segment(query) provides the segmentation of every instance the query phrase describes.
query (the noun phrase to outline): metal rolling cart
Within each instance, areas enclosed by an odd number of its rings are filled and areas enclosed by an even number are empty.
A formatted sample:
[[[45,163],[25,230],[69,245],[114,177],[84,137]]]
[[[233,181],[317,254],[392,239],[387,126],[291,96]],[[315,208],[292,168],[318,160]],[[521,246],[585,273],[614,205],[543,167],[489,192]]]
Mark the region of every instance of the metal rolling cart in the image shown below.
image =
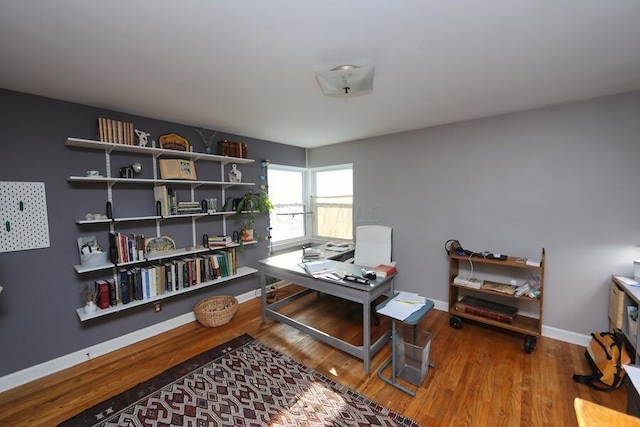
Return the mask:
[[[388,316],[392,322],[391,344],[392,356],[378,369],[378,378],[414,397],[416,393],[396,381],[400,378],[419,387],[426,377],[429,367],[435,368],[435,365],[429,362],[429,353],[431,341],[431,333],[417,330],[417,325],[420,321],[434,306],[433,300],[425,299],[425,305],[402,320]],[[396,294],[391,298],[376,306],[376,310],[379,314],[386,315],[380,312],[389,302],[396,298],[400,294]],[[391,364],[391,378],[385,376],[382,372]],[[396,322],[400,322],[401,326],[397,329]],[[410,334],[405,331],[409,329],[413,329]]]

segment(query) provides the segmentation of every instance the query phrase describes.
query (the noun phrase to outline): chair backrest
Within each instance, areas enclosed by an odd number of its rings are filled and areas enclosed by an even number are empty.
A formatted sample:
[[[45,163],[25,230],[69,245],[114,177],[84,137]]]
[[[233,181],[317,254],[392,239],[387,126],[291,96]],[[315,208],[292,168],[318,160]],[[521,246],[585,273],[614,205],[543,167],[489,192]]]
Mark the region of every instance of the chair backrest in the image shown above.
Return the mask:
[[[356,228],[355,250],[354,259],[354,264],[366,267],[374,267],[381,264],[388,264],[391,262],[392,240],[392,228],[387,226],[377,225],[363,225]]]

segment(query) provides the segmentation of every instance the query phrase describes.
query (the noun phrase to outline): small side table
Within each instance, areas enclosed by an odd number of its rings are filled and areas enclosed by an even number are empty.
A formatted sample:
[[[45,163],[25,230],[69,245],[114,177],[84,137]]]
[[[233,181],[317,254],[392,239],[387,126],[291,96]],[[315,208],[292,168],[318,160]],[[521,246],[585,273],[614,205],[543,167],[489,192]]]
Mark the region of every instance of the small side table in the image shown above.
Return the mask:
[[[420,309],[412,313],[409,317],[402,321],[392,318],[392,325],[391,342],[392,356],[378,369],[378,376],[380,379],[414,397],[416,393],[400,384],[396,381],[397,377],[395,359],[396,361],[396,322],[400,322],[407,325],[413,326],[415,334],[415,330],[416,326],[420,321],[434,306],[433,301],[426,299],[425,305]],[[392,374],[390,378],[383,375],[383,371],[390,363],[392,366]],[[377,312],[386,306],[388,302],[399,295],[395,294],[392,298],[388,299],[376,307]],[[435,368],[435,364],[429,363],[429,366]]]

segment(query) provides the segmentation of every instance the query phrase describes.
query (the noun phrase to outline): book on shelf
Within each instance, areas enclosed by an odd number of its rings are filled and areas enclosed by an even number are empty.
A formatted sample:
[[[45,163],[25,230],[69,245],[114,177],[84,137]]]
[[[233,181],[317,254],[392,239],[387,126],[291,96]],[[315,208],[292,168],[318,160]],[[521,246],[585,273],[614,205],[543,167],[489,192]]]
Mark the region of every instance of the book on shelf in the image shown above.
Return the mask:
[[[97,125],[96,136],[99,141],[130,145],[134,145],[135,141],[134,134],[134,127],[133,123],[104,118],[97,118]]]
[[[207,243],[209,247],[225,247],[233,243],[233,239],[229,236],[208,236],[207,239]]]
[[[154,188],[154,199],[157,205],[159,202],[160,206],[159,209],[156,209],[156,214],[162,216],[169,216],[171,211],[170,208],[169,191],[167,185],[160,185],[155,187]]]
[[[383,278],[385,278],[394,274],[396,274],[397,271],[395,266],[391,265],[383,264],[381,264],[371,269],[376,272],[376,276]]]
[[[512,323],[518,311],[518,308],[482,299],[469,296],[465,296],[454,304],[455,310],[459,312],[474,314],[480,316],[507,323]]]
[[[247,158],[248,154],[247,148],[247,144],[243,143],[225,140],[218,141],[219,151],[220,155],[227,156],[242,158]]]
[[[117,288],[114,280],[112,279],[108,279],[110,280],[107,280],[109,288],[109,305],[112,306],[116,306],[118,303],[118,297]]]
[[[513,295],[517,289],[515,287],[507,284],[503,284],[499,283],[485,281],[480,287],[480,289],[489,290],[496,292],[503,293],[509,295]]]
[[[109,283],[105,280],[95,280],[95,286],[97,295],[97,299],[96,304],[101,309],[107,309],[110,305],[110,296]]]
[[[121,269],[119,273],[119,284],[120,284],[122,304],[128,304],[130,301],[129,284],[128,275],[128,271],[125,269]]]
[[[539,259],[527,259],[525,263],[526,263],[527,266],[540,267],[541,265],[541,260]]]

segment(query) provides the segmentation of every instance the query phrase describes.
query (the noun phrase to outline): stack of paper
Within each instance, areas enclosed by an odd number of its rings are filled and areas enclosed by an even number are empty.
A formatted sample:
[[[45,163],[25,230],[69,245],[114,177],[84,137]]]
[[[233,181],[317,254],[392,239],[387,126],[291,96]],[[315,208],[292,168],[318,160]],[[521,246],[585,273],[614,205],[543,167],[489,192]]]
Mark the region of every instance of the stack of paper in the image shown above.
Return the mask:
[[[308,273],[314,277],[318,277],[323,276],[336,271],[335,263],[334,265],[331,261],[323,260],[321,261],[315,261],[307,262],[303,264],[305,269]]]
[[[415,312],[421,309],[426,303],[426,298],[415,293],[405,292],[401,292],[393,298],[382,308],[377,312],[379,313],[392,318],[403,321]]]

